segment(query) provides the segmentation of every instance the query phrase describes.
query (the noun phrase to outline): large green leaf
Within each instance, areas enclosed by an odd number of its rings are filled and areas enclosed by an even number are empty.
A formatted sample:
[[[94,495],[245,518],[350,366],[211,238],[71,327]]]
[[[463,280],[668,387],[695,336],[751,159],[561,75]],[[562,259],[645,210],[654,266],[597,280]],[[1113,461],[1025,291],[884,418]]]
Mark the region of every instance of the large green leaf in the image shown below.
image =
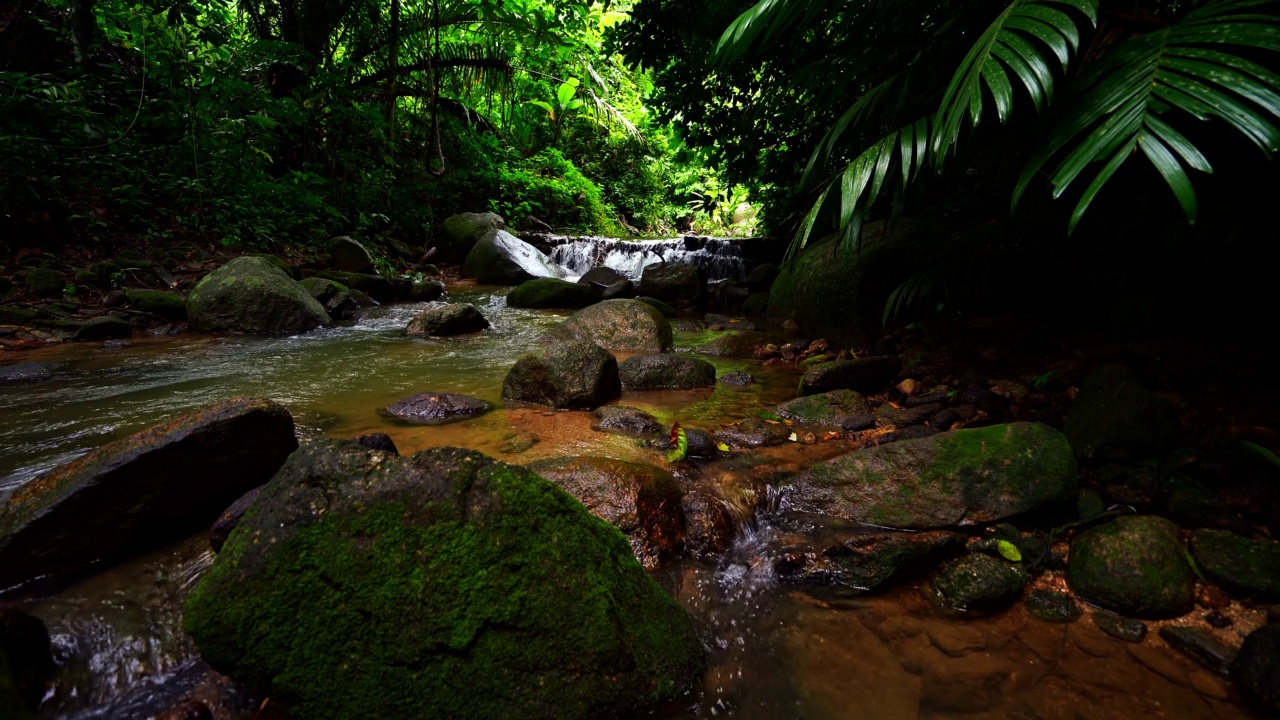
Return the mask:
[[[764,42],[795,26],[805,27],[811,25],[818,13],[830,4],[832,0],[760,0],[756,5],[743,13],[726,29],[713,52],[713,59],[722,67],[733,63],[742,58],[755,43]]]
[[[1280,17],[1247,11],[1274,4],[1273,0],[1224,0],[1203,6],[1174,25],[1126,41],[1115,47],[1073,87],[1074,100],[1031,160],[1014,193],[1015,206],[1031,180],[1060,152],[1066,152],[1050,176],[1054,198],[1062,196],[1083,173],[1100,164],[1071,215],[1070,229],[1074,229],[1097,194],[1130,156],[1140,151],[1165,180],[1191,223],[1196,221],[1198,205],[1189,170],[1212,173],[1209,161],[1175,125],[1189,116],[1204,121],[1216,118],[1238,131],[1267,154],[1280,148],[1280,75],[1232,51],[1238,49],[1280,51]]]

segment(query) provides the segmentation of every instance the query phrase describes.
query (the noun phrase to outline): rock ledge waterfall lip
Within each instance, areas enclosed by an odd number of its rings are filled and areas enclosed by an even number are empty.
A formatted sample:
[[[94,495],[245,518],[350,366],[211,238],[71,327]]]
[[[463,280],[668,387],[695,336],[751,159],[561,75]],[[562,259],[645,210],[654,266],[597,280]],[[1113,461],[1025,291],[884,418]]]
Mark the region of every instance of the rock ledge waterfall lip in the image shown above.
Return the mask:
[[[570,279],[576,279],[593,267],[602,265],[618,271],[634,280],[639,279],[645,266],[660,262],[690,263],[698,266],[711,281],[742,278],[746,273],[747,263],[740,240],[687,235],[679,238],[648,240],[632,240],[597,237],[572,237],[548,236],[545,241],[553,247],[549,254],[553,262],[564,268]]]

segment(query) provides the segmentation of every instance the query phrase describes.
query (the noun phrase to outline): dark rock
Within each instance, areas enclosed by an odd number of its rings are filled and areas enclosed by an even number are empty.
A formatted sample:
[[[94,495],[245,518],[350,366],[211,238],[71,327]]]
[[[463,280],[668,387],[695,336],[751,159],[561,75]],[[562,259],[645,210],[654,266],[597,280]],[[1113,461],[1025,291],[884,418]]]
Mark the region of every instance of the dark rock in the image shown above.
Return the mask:
[[[1101,496],[1097,491],[1089,488],[1081,489],[1077,497],[1077,512],[1080,520],[1091,520],[1099,516],[1106,511],[1106,505]]]
[[[398,455],[399,451],[391,437],[385,433],[379,432],[374,432],[361,435],[353,439],[353,441],[365,447]]]
[[[959,404],[996,416],[1004,415],[1008,410],[1008,401],[1003,397],[985,388],[972,384],[959,395]]]
[[[57,671],[50,635],[43,621],[17,608],[0,608],[0,718],[20,717],[15,714],[4,714],[6,710],[26,712],[35,710],[41,703]],[[15,708],[6,708],[6,694],[21,707]],[[10,693],[6,693],[5,680],[12,682]],[[5,664],[7,660],[9,677],[5,678],[6,671]]]
[[[440,252],[440,259],[447,263],[460,263],[468,254],[474,245],[488,232],[495,229],[506,229],[506,224],[502,217],[492,213],[461,213],[447,218],[435,239],[435,246]]]
[[[597,266],[590,269],[579,278],[577,282],[581,284],[587,284],[596,286],[602,288],[614,285],[621,282],[630,280],[627,276],[616,270],[605,266]]]
[[[530,403],[568,409],[595,409],[621,393],[617,362],[613,356],[593,343],[581,341],[569,341],[535,350],[519,359],[504,378],[502,395],[505,400]]]
[[[692,304],[701,304],[706,299],[706,277],[696,265],[661,262],[645,266],[642,272],[638,289],[639,295],[649,297],[674,305],[682,301]]]
[[[754,384],[755,378],[749,373],[740,370],[736,370],[723,374],[718,381],[722,385],[734,387],[744,387]]]
[[[410,302],[430,302],[438,300],[445,294],[445,288],[442,282],[432,280],[414,282],[406,300]]]
[[[53,297],[60,296],[67,283],[66,278],[60,273],[54,270],[46,268],[34,268],[28,272],[25,281],[26,289],[34,295],[40,297]]]
[[[918,395],[906,398],[903,404],[908,408],[914,408],[925,405],[938,404],[943,404],[949,401],[948,392],[943,390],[922,395]]]
[[[662,427],[652,415],[635,408],[617,405],[606,405],[596,409],[593,414],[592,430],[633,435],[651,435],[661,431]]]
[[[1280,542],[1269,540],[1256,541],[1225,531],[1208,529],[1191,532],[1189,544],[1191,554],[1201,571],[1211,580],[1239,595],[1265,600],[1280,600]]]
[[[518,308],[565,308],[580,309],[598,302],[601,298],[601,293],[595,286],[570,282],[556,278],[538,278],[523,282],[509,293],[506,298],[508,306]]]
[[[204,332],[222,332],[260,334],[288,334],[302,332],[330,323],[330,317],[321,305],[298,283],[264,259],[251,257],[240,257],[206,275],[189,293],[186,307],[191,329]]]
[[[1024,600],[1024,606],[1028,614],[1035,618],[1045,622],[1058,623],[1068,623],[1073,622],[1079,618],[1082,612],[1079,606],[1069,594],[1041,589],[1035,589],[1028,592]]]
[[[563,278],[563,271],[538,249],[503,230],[493,229],[485,233],[470,250],[463,265],[463,276],[476,279],[480,284],[499,285],[515,285],[537,278]]]
[[[1142,621],[1128,618],[1105,611],[1095,611],[1092,616],[1095,625],[1108,634],[1126,642],[1137,643],[1141,642],[1147,633],[1147,626]]]
[[[1122,517],[1078,535],[1071,543],[1067,579],[1072,589],[1084,600],[1122,614],[1141,617],[1174,617],[1190,611],[1194,605],[1194,574],[1186,561],[1177,526],[1167,520],[1154,516]]]
[[[757,331],[756,323],[748,319],[730,317],[713,313],[709,313],[704,316],[704,324],[707,329],[715,331],[733,330],[750,331]]]
[[[71,332],[71,339],[78,341],[101,341],[111,339],[127,338],[131,336],[133,329],[129,323],[119,318],[111,317],[98,317],[84,321],[70,321],[60,324],[61,327]]]
[[[961,551],[965,545],[963,536],[945,530],[921,533],[878,533],[853,536],[818,552],[794,552],[783,555],[775,564],[775,572],[783,582],[822,585],[834,585],[867,592],[882,588],[897,578],[943,556]]]
[[[492,405],[485,401],[464,394],[425,392],[403,399],[385,408],[386,413],[404,422],[420,425],[440,425],[465,420],[485,413],[492,409]]]
[[[39,311],[32,309],[0,305],[0,324],[31,325],[37,318]]]
[[[322,304],[336,295],[347,292],[349,288],[341,283],[315,276],[302,279],[299,283],[312,297]]]
[[[373,257],[364,245],[348,236],[340,236],[332,239],[329,244],[328,250],[334,266],[340,271],[365,274],[373,272],[374,266]]]
[[[635,298],[635,299],[648,305],[660,312],[663,317],[667,318],[671,318],[676,315],[676,311],[672,306],[661,300],[651,297],[642,295]]]
[[[51,378],[55,370],[62,366],[58,363],[48,362],[21,362],[14,364],[0,366],[0,386],[11,384],[21,384],[39,382]]]
[[[744,279],[744,283],[752,293],[765,293],[767,298],[767,293],[780,273],[780,268],[772,263],[763,263],[752,268]]]
[[[579,500],[591,513],[613,525],[628,537],[636,558],[646,567],[654,568],[678,555],[684,545],[684,517],[682,511],[682,493],[675,479],[666,471],[650,465],[626,462],[600,457],[563,457],[536,461],[525,466],[530,470],[551,481]]]
[[[491,327],[489,323],[475,306],[468,304],[438,304],[427,308],[414,317],[406,328],[406,333],[415,336],[449,336],[479,332]]]
[[[716,373],[715,367],[707,361],[682,355],[659,354],[655,355],[639,355],[628,358],[619,364],[618,369],[623,389],[629,391],[667,389],[687,389],[714,386]]]
[[[718,429],[713,434],[716,439],[731,446],[741,448],[750,448],[782,444],[787,441],[791,433],[791,429],[785,425],[778,423],[774,423],[758,418],[749,418],[732,425]]]
[[[876,417],[878,426],[887,426],[892,425],[899,429],[905,428],[925,422],[942,410],[941,406],[936,404],[919,406],[912,408],[894,408],[891,404],[885,403],[877,408],[874,413]]]
[[[813,424],[830,427],[842,427],[844,422],[852,416],[863,415],[868,412],[868,404],[860,393],[850,390],[837,390],[829,392],[797,398],[778,405],[773,412],[781,418],[807,424]]]
[[[1229,678],[1232,664],[1236,657],[1237,650],[1221,642],[1209,631],[1202,628],[1190,627],[1164,626],[1159,630],[1160,637],[1172,647],[1191,658],[1201,665],[1218,675]]]
[[[1030,578],[1026,570],[1020,565],[980,553],[975,553],[946,562],[939,568],[930,581],[934,599],[947,611],[971,613],[989,611],[1005,607],[1019,597]]]
[[[757,347],[767,344],[771,338],[764,333],[747,331],[740,331],[727,333],[696,347],[695,351],[701,354],[717,357],[748,358],[753,356]]]
[[[926,425],[915,425],[899,431],[897,434],[900,440],[911,440],[927,438],[939,434],[940,430]]]
[[[1068,415],[1064,431],[1079,457],[1087,459],[1144,456],[1166,449],[1175,438],[1179,425],[1174,406],[1170,401],[1147,390],[1130,370],[1116,365],[1103,365],[1091,371],[1081,387]]]
[[[400,459],[344,441],[321,439],[295,453],[259,497],[187,601],[183,618],[201,656],[220,672],[266,692],[297,718],[452,717],[540,719],[614,717],[682,696],[700,679],[704,659],[695,627],[678,604],[644,572],[619,530],[590,515],[578,501],[531,471],[464,450],[440,447]]]
[[[281,258],[272,254],[260,253],[253,253],[248,256],[262,259],[268,262],[286,275],[295,280],[301,280],[300,272],[296,268],[292,267]],[[123,265],[125,261],[121,261]],[[145,265],[138,267],[146,267]],[[129,267],[129,265],[124,266]]]
[[[816,364],[807,369],[800,380],[799,394],[808,395],[840,389],[849,389],[861,392],[875,392],[884,388],[897,374],[901,367],[901,360],[896,356],[872,356],[843,361],[836,361]]]
[[[1076,466],[1071,450],[1060,433],[1042,424],[1017,423],[987,428],[959,430],[922,439],[901,441],[848,454],[819,464],[796,476],[785,490],[786,507],[802,512],[834,516],[853,523],[913,529],[933,529],[990,523],[1034,511],[1054,508],[1074,501],[1077,491]]]
[[[213,713],[205,703],[194,700],[186,700],[155,716],[152,720],[215,720]]]
[[[371,297],[379,303],[388,303],[397,300],[402,294],[395,283],[380,275],[337,271],[323,271],[318,273],[317,277],[339,283],[346,288],[359,291]],[[407,295],[412,287],[411,283],[403,294]]]
[[[929,421],[931,426],[940,431],[947,431],[951,426],[960,421],[960,416],[953,410],[949,408],[945,408],[934,415]]]
[[[726,552],[731,546],[739,528],[738,516],[722,499],[712,493],[695,488],[684,495],[682,506],[685,522],[685,545],[687,552],[698,558],[704,559]],[[710,449],[715,452],[714,446]]]
[[[686,432],[687,448],[687,456],[693,458],[716,458],[719,454],[716,440],[706,431],[694,428],[684,428]]]
[[[842,429],[849,431],[858,431],[868,429],[874,427],[876,422],[875,416],[869,413],[853,415],[844,418],[841,424]]]
[[[673,345],[671,326],[662,315],[650,306],[639,300],[618,300],[602,301],[576,312],[564,324],[564,329],[577,339],[589,341],[609,350],[632,350],[654,352],[667,352]]]
[[[263,399],[235,399],[218,403],[99,448],[18,488],[0,510],[0,588],[9,588],[42,576],[61,578],[130,551],[140,550],[207,523],[242,493],[267,481],[297,445],[292,417],[284,407]]]
[[[1246,691],[1258,705],[1273,714],[1280,714],[1280,624],[1271,624],[1253,631],[1245,640],[1232,666],[1232,679]]]
[[[220,552],[231,532],[237,525],[245,513],[256,499],[264,486],[259,486],[246,493],[230,505],[213,523],[209,532],[209,539],[211,548],[215,553]]]
[[[744,313],[757,316],[766,314],[768,307],[769,294],[766,292],[755,292],[748,295],[743,303],[742,310]]]
[[[135,310],[158,315],[168,320],[177,322],[187,320],[186,300],[177,294],[161,291],[140,289],[142,290],[125,290],[129,305]]]
[[[600,300],[619,299],[629,299],[635,297],[635,284],[630,280],[623,280],[604,288],[600,295]]]

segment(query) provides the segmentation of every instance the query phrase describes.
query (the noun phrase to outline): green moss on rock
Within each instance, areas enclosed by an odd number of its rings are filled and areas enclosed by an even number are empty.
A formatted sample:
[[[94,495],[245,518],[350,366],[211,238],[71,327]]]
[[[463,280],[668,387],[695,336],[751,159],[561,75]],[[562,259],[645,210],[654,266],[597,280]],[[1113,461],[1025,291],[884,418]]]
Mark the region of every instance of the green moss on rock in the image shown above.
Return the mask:
[[[620,363],[618,368],[622,386],[626,390],[689,389],[714,386],[716,377],[715,367],[707,361],[682,355],[664,354],[638,355],[627,359]]]
[[[653,352],[665,352],[671,349],[673,342],[672,328],[660,312],[640,300],[626,299],[614,299],[600,302],[583,309],[572,315],[563,325],[564,330],[574,337],[592,342],[604,348],[615,350],[633,350]]]
[[[1265,601],[1280,600],[1280,542],[1268,540],[1253,540],[1225,531],[1209,529],[1192,532],[1189,544],[1191,553],[1202,572],[1211,580],[1240,595],[1256,597]]]
[[[254,257],[239,257],[206,275],[191,291],[187,299],[186,310],[192,329],[198,331],[261,334],[277,334],[303,332],[331,322],[329,315],[305,288],[265,259]]]
[[[1174,617],[1190,611],[1194,604],[1194,573],[1186,561],[1177,526],[1165,519],[1154,516],[1134,516],[1121,518],[1079,534],[1071,544],[1067,576],[1070,586],[1082,599],[1118,613],[1138,617]]]
[[[592,285],[575,283],[555,278],[538,278],[524,282],[511,291],[506,298],[508,306],[519,308],[563,308],[580,309],[600,301],[600,290]]]
[[[1167,448],[1174,439],[1179,428],[1175,408],[1170,401],[1149,391],[1129,369],[1115,365],[1103,365],[1091,371],[1082,385],[1068,415],[1064,431],[1079,457],[1083,459],[1122,459],[1147,456]]]
[[[821,394],[802,397],[783,403],[775,408],[774,413],[782,418],[798,422],[829,427],[840,427],[845,419],[852,415],[866,414],[870,410],[863,395],[851,390],[837,390]]]
[[[39,297],[53,297],[61,295],[66,283],[65,277],[60,273],[51,269],[38,267],[29,271],[26,277],[25,283],[29,292]]]
[[[152,313],[172,321],[182,321],[187,319],[186,300],[177,294],[162,291],[142,289],[126,290],[126,295],[130,305],[133,309],[143,312]]]
[[[933,576],[930,583],[938,603],[946,610],[971,613],[993,610],[1007,605],[1017,598],[1030,579],[1026,570],[1020,565],[980,553],[975,553],[944,563]]]

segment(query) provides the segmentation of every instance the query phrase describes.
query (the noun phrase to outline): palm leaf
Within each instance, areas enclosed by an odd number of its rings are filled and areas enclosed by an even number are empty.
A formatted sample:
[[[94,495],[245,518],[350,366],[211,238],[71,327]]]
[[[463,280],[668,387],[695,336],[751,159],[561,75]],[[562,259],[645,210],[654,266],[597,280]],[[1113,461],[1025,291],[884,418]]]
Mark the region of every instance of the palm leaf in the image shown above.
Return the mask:
[[[1191,223],[1198,217],[1196,196],[1188,170],[1212,173],[1212,167],[1200,151],[1171,122],[1187,114],[1203,122],[1215,118],[1228,124],[1268,154],[1280,148],[1280,75],[1232,52],[1229,48],[1280,51],[1280,19],[1273,15],[1246,13],[1253,8],[1272,4],[1274,0],[1222,0],[1200,8],[1175,25],[1125,41],[1105,56],[1078,84],[1074,102],[1029,163],[1014,193],[1014,207],[1032,179],[1059,152],[1074,145],[1051,174],[1054,198],[1060,197],[1091,166],[1102,163],[1072,213],[1068,229],[1073,231],[1094,198],[1129,157],[1140,150],[1165,180]]]
[[[757,4],[737,17],[723,33],[712,54],[714,63],[723,68],[741,59],[756,42],[763,43],[794,27],[806,27],[812,24],[815,17],[830,4],[831,0],[760,0]]]

